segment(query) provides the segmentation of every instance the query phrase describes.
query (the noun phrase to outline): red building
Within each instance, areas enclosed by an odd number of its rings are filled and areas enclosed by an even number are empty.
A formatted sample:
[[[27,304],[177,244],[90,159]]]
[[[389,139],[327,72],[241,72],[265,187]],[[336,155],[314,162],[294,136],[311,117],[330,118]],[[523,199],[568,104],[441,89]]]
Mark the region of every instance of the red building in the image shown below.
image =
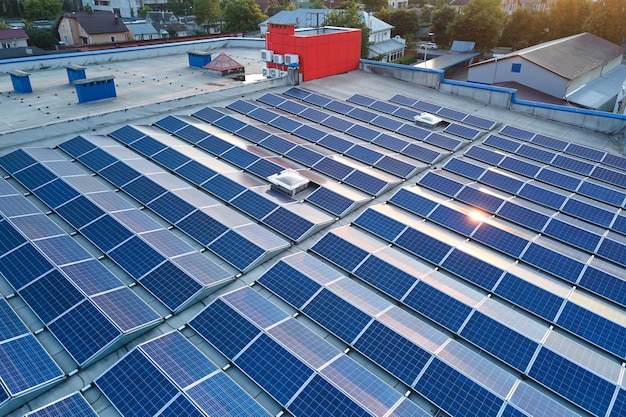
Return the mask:
[[[325,27],[303,30],[296,32],[294,26],[288,25],[270,24],[266,36],[266,47],[268,51],[272,51],[274,55],[284,56],[285,54],[298,56],[299,66],[303,81],[315,79],[358,69],[360,57],[361,39],[361,29]],[[267,65],[270,67],[286,70],[286,64],[276,63],[281,61],[280,57]]]

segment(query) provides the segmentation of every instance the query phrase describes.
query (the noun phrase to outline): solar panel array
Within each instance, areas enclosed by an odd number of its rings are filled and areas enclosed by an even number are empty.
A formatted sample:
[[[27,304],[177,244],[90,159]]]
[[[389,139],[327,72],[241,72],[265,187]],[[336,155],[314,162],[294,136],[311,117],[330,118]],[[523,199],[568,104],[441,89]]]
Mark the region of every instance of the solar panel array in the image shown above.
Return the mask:
[[[57,417],[61,416],[66,417],[97,417],[98,414],[82,395],[78,392],[74,392],[68,396],[62,398],[58,400],[37,409],[24,415],[26,417]]]

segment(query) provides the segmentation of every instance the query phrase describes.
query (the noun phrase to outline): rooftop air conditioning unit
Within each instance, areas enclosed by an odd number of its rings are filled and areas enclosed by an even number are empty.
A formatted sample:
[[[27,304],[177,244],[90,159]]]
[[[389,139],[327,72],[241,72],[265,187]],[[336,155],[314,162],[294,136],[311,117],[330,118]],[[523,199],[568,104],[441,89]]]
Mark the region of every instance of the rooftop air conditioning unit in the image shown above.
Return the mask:
[[[261,50],[261,59],[266,62],[272,62],[273,57],[274,55],[273,51],[269,50]]]
[[[269,77],[272,78],[278,78],[279,76],[280,71],[278,69],[274,68],[270,68],[269,71]]]
[[[274,54],[273,57],[273,63],[278,64],[282,64],[284,63],[284,59],[283,55],[278,54]]]
[[[270,182],[272,188],[291,196],[293,196],[307,188],[309,183],[308,179],[302,176],[295,171],[290,169],[288,169],[279,173],[271,175],[267,178]]]
[[[297,64],[299,63],[299,56],[296,54],[285,54],[284,60],[286,65]]]
[[[270,76],[270,69],[268,68],[263,68],[262,71],[262,75],[265,77],[269,78]]]
[[[279,71],[279,76],[280,78],[287,77],[288,73],[287,71]]]

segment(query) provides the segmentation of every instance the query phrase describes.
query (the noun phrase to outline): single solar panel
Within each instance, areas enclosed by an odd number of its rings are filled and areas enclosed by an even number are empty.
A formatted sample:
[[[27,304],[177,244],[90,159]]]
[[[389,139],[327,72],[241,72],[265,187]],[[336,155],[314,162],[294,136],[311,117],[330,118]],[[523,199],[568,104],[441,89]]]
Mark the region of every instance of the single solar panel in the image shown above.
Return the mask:
[[[208,191],[218,197],[224,201],[229,201],[231,200],[242,192],[247,188],[223,175],[218,175],[203,184],[202,188]]]
[[[415,277],[397,267],[392,265],[373,255],[367,258],[354,272],[354,275],[397,300],[400,300],[417,281]]]
[[[343,179],[343,182],[352,186],[371,195],[375,196],[381,193],[387,188],[389,184],[385,181],[370,174],[357,170],[353,170],[348,176]]]
[[[506,273],[494,291],[495,293],[528,311],[540,317],[549,321],[554,320],[560,309],[564,301],[564,299],[553,293],[541,287],[519,278],[512,274]]]
[[[375,165],[383,156],[383,154],[369,148],[357,144],[352,147],[346,151],[345,155],[349,156],[357,160],[369,165]]]
[[[304,124],[285,116],[279,116],[267,123],[271,124],[270,125],[278,128],[283,130],[287,132],[293,132]]]
[[[363,109],[356,107],[349,111],[350,112],[343,113],[350,117],[354,118],[360,121],[368,123],[373,121],[378,116],[376,113]]]
[[[226,107],[228,108],[236,111],[243,114],[246,114],[258,108],[258,106],[248,101],[240,99],[227,105]]]
[[[476,115],[468,114],[462,121],[462,122],[471,126],[477,127],[477,128],[489,131],[495,128],[498,122],[477,116]]]
[[[424,139],[424,142],[450,151],[456,150],[463,142],[462,141],[452,137],[444,135],[439,133],[433,132]]]
[[[331,134],[328,134],[318,142],[318,144],[325,147],[340,153],[344,153],[351,147],[354,145],[354,142],[347,140]]]
[[[379,127],[392,132],[397,130],[404,125],[403,123],[392,118],[385,116],[380,115],[369,122],[373,125]]]
[[[271,93],[266,93],[257,99],[257,101],[273,106],[276,106],[285,101],[286,99],[280,95],[275,94]]]
[[[274,174],[278,174],[284,170],[284,167],[264,158],[259,158],[258,160],[246,168],[250,172],[262,178],[266,178]]]
[[[280,260],[256,281],[290,304],[296,308],[299,309],[319,291],[323,286],[308,277],[302,272]]]
[[[248,125],[243,128],[237,131],[237,135],[253,143],[258,143],[269,136],[270,133],[262,129],[252,125]]]
[[[263,248],[240,235],[232,230],[230,230],[209,245],[209,249],[236,268],[241,271],[245,271],[254,265],[266,252]]]
[[[589,175],[593,171],[594,165],[590,163],[573,158],[562,155],[557,155],[555,159],[552,162],[552,164],[561,168],[583,175]]]
[[[482,223],[472,235],[471,238],[504,253],[516,258],[519,257],[529,243],[529,241],[513,233],[488,223]]]
[[[169,260],[144,276],[139,283],[143,286],[159,300],[171,311],[175,312],[181,309],[196,297],[197,297],[202,289],[202,286],[188,274]]]
[[[297,115],[298,114],[308,108],[307,106],[291,100],[286,100],[281,103],[275,106],[278,108],[289,113]]]
[[[438,105],[424,101],[418,100],[410,107],[423,111],[434,114],[436,114],[442,107]]]
[[[499,268],[469,254],[455,248],[448,256],[442,264],[442,267],[464,279],[477,285],[489,291],[492,290],[504,271]]]
[[[458,331],[469,315],[472,311],[471,307],[463,303],[457,299],[429,285],[423,281],[420,281],[403,300],[404,304],[419,313],[439,324],[445,328],[454,332]]]
[[[341,217],[355,205],[355,201],[325,187],[319,187],[305,199],[306,200],[321,208],[338,217]]]
[[[184,200],[172,192],[168,192],[160,197],[148,203],[147,206],[156,213],[171,223],[174,224],[194,211],[195,207]]]
[[[416,140],[423,140],[431,134],[431,131],[414,125],[409,124],[405,124],[395,131]]]
[[[540,134],[536,134],[530,141],[535,144],[559,151],[564,151],[568,146],[568,142]]]
[[[81,233],[102,251],[107,252],[128,239],[134,235],[131,231],[110,215],[107,214],[90,224],[81,229]]]
[[[232,148],[220,155],[223,159],[243,169],[260,159],[257,155],[247,150],[240,148],[234,145]]]
[[[127,286],[116,290],[97,295],[91,299],[122,331],[127,332],[144,327],[146,324],[159,322],[161,317]]]
[[[279,207],[263,218],[263,223],[267,225],[296,242],[300,240],[312,230],[315,224],[283,207]]]
[[[149,136],[144,136],[144,137],[136,141],[132,144],[132,148],[142,154],[149,157],[168,147],[164,144]]]
[[[311,250],[316,253],[347,271],[352,271],[368,256],[368,252],[336,235],[331,232],[328,233],[313,246]]]
[[[401,152],[404,149],[409,145],[409,141],[399,138],[395,137],[385,133],[383,133],[373,140],[373,143],[377,145],[397,152]]]
[[[326,118],[321,123],[325,126],[332,128],[340,132],[345,132],[356,124],[348,120],[334,116],[330,116]]]
[[[468,114],[460,111],[449,108],[443,107],[437,112],[437,115],[445,118],[457,121],[461,121],[468,116]]]
[[[517,154],[540,162],[549,163],[554,159],[555,155],[553,152],[542,149],[538,147],[532,146],[526,144],[522,144],[517,151]]]
[[[535,133],[527,130],[508,125],[504,125],[500,131],[501,134],[525,141],[531,141],[535,135]]]
[[[275,135],[270,135],[259,143],[260,145],[277,153],[281,155],[285,153],[297,145],[293,142]]]
[[[329,114],[323,111],[309,107],[308,107],[300,113],[299,116],[306,119],[319,123],[321,123],[330,116]]]
[[[447,162],[442,168],[449,171],[474,180],[478,180],[487,170],[480,166],[474,164],[467,160],[454,157]]]
[[[374,99],[360,94],[354,94],[354,95],[347,99],[347,101],[367,107],[368,107],[377,100]]]
[[[541,269],[553,274],[571,283],[576,283],[581,272],[584,266],[584,263],[548,248],[532,242],[526,250],[521,259]]]
[[[378,161],[374,165],[375,167],[404,179],[408,178],[417,172],[419,166],[405,162],[393,157],[385,155]]]
[[[213,124],[229,132],[233,133],[247,125],[246,123],[229,115],[227,115],[213,122]]]
[[[176,226],[202,244],[206,246],[228,231],[228,227],[222,223],[212,218],[202,211],[197,210],[177,223]]]
[[[172,115],[169,115],[164,118],[159,120],[154,123],[155,125],[168,132],[173,133],[189,125],[187,123]]]
[[[521,144],[518,142],[510,139],[495,135],[491,135],[482,142],[485,144],[507,152],[516,153]]]
[[[394,96],[389,99],[389,101],[403,105],[411,107],[418,101],[416,100],[400,94],[395,94]]]
[[[463,187],[463,184],[431,171],[419,180],[419,184],[420,184],[451,197],[455,196]]]
[[[341,114],[346,115],[356,107],[353,106],[338,100],[330,100],[329,102],[322,106],[325,108]]]
[[[309,125],[301,125],[293,131],[293,134],[301,137],[309,141],[313,142],[317,142],[328,134],[328,133],[317,128],[313,127]]]
[[[118,141],[128,145],[145,136],[145,134],[134,127],[129,125],[127,125],[108,134]],[[82,142],[87,142],[87,140],[79,137],[66,142],[68,148],[63,148],[67,152],[71,154],[76,157],[85,152],[80,151],[82,150],[86,150],[85,148],[81,149],[76,147],[76,139],[78,139]],[[96,148],[96,145],[91,144],[90,148]]]
[[[503,204],[504,200],[491,194],[482,191],[482,190],[471,187],[464,187],[456,196],[457,199],[478,208],[485,210],[490,213],[495,213],[502,204]]]
[[[96,148],[96,146],[91,142],[80,136],[74,138],[64,142],[58,145],[60,149],[64,151],[68,154],[74,157],[77,157]],[[113,136],[113,133],[120,134],[129,130],[134,132],[134,129],[127,125],[109,134]],[[136,140],[137,138],[133,136],[133,140]]]
[[[68,396],[64,397],[54,402],[24,415],[27,417],[55,417],[59,416],[70,417],[97,417],[98,415],[94,409],[89,404],[83,396],[78,391]]]
[[[314,165],[321,160],[322,160],[326,157],[324,155],[304,146],[296,146],[285,154],[285,156],[298,162],[308,167],[310,167]]]

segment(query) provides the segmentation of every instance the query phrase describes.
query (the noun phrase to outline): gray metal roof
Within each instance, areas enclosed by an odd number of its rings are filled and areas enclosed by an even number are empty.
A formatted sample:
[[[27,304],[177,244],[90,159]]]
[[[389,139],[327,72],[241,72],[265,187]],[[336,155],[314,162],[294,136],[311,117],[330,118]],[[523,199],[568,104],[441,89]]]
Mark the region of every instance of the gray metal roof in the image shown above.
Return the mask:
[[[566,96],[567,101],[571,102],[590,109],[600,109],[608,102],[614,99],[615,95],[626,82],[626,65],[620,65],[602,76],[592,81],[583,87]]]

